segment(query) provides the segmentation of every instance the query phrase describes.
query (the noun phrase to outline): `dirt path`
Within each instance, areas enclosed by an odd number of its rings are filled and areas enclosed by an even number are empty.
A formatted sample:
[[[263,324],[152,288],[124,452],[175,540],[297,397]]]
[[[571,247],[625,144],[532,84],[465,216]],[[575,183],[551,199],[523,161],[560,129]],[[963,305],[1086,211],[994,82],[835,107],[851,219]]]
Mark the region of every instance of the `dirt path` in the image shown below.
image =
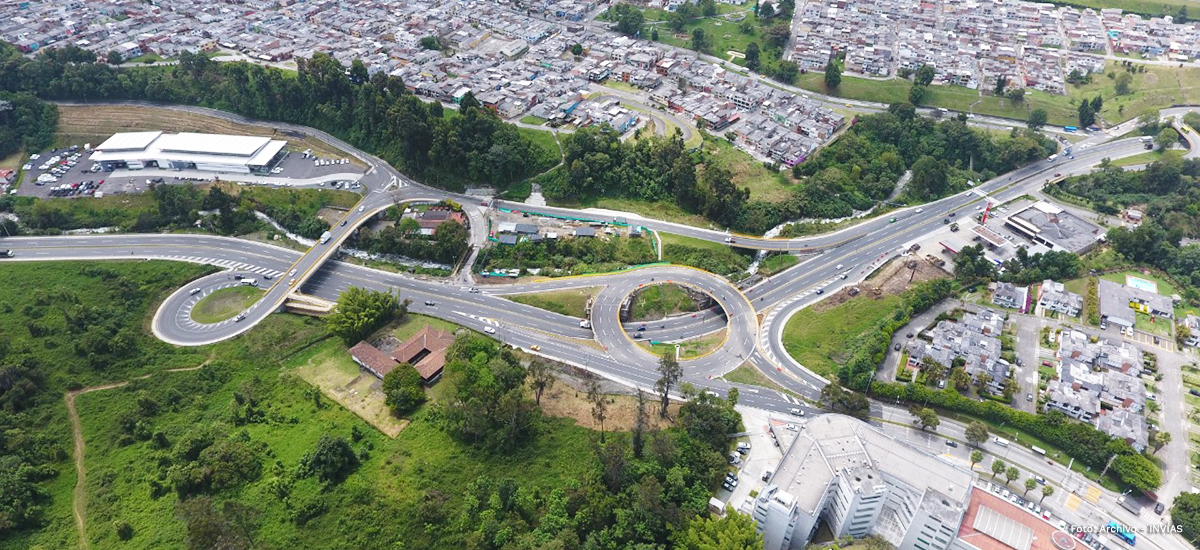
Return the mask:
[[[153,374],[148,374],[125,381],[90,387],[68,392],[64,396],[67,410],[72,429],[73,445],[73,455],[77,477],[77,481],[73,493],[73,513],[77,526],[79,537],[79,548],[86,550],[91,547],[86,535],[86,473],[84,465],[84,443],[81,424],[75,404],[75,398],[82,394],[122,387],[133,381],[149,378]],[[208,361],[195,367],[169,369],[162,372],[180,372],[197,370],[206,365]]]

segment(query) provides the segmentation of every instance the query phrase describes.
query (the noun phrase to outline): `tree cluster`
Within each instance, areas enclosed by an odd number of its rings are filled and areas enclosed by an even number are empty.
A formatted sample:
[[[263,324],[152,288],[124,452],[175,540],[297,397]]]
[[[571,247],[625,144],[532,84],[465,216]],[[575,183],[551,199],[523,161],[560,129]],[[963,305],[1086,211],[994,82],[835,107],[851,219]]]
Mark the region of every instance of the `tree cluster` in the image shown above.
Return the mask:
[[[657,261],[650,238],[637,239],[620,237],[607,238],[598,236],[590,238],[569,238],[547,239],[537,242],[523,240],[514,245],[493,246],[482,251],[476,262],[483,270],[518,269],[561,269],[563,274],[569,275],[587,272],[602,272]]]
[[[395,416],[403,416],[409,414],[426,401],[422,377],[411,364],[404,363],[390,371],[383,377],[382,388],[386,403]]]
[[[463,224],[453,220],[446,221],[435,228],[432,235],[422,235],[417,221],[412,218],[402,218],[396,225],[374,232],[365,228],[358,230],[358,248],[375,253],[396,255],[414,259],[431,261],[454,266],[469,248],[469,232]]]
[[[438,405],[437,414],[446,432],[461,442],[493,452],[509,452],[519,448],[536,436],[541,414],[536,404],[526,397],[525,386],[529,373],[512,350],[501,346],[494,340],[476,335],[459,337],[448,351],[443,383],[450,386],[450,401]]]
[[[0,91],[0,159],[23,149],[28,152],[43,151],[53,143],[53,132],[57,126],[58,114],[55,106],[39,99],[29,92],[9,93]]]
[[[1003,266],[1005,271],[999,278],[1004,281],[1024,285],[1049,279],[1057,281],[1064,281],[1077,278],[1082,268],[1082,264],[1077,254],[1067,251],[1050,251],[1029,255],[1025,247],[1019,247],[1014,257],[1004,262]]]
[[[339,337],[348,345],[353,345],[361,341],[382,326],[404,315],[407,311],[407,300],[402,304],[394,293],[375,291],[352,286],[339,295],[336,307],[324,320],[329,332]]]
[[[202,54],[181,53],[178,65],[168,69],[116,68],[96,61],[73,47],[47,49],[32,59],[24,57],[12,45],[0,42],[0,91],[28,92],[47,99],[98,100],[143,100],[214,107],[254,118],[301,124],[322,129],[382,158],[426,183],[457,189],[470,182],[486,181],[503,187],[544,170],[558,161],[487,109],[471,102],[456,116],[445,116],[440,103],[426,104],[407,90],[402,79],[380,72],[369,76],[364,64],[356,59],[348,69],[327,54],[317,53],[310,59],[298,59],[295,78],[279,69],[244,63],[217,63]]]

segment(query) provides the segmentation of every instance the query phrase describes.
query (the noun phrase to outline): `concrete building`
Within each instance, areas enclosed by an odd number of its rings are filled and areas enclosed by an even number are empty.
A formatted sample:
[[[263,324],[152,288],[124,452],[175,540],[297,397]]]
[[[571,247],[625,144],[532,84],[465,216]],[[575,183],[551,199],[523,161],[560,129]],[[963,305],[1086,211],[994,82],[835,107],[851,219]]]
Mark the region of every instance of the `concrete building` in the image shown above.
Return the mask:
[[[1071,317],[1078,317],[1082,311],[1083,299],[1080,295],[1067,291],[1062,283],[1047,279],[1041,284],[1038,304],[1044,311],[1051,312],[1063,313]]]
[[[972,491],[972,474],[961,467],[889,437],[864,422],[844,415],[826,414],[810,420],[787,446],[783,458],[766,486],[754,500],[751,513],[764,537],[764,549],[771,550],[805,547],[821,523],[825,523],[836,537],[878,535],[902,550],[944,550],[951,547]]]
[[[997,306],[1015,309],[1023,312],[1027,302],[1028,296],[1028,288],[1023,286],[1019,287],[1011,283],[1003,282],[997,282],[993,292],[992,303]]]
[[[240,173],[266,173],[281,157],[287,142],[266,137],[187,133],[167,134],[157,131],[119,133],[115,134],[96,147],[89,160],[101,164],[106,171],[118,168],[138,169],[153,167],[165,169],[193,169],[217,172]]]
[[[1099,279],[1098,286],[1101,318],[1109,322],[1126,328],[1134,326],[1137,312],[1166,319],[1174,319],[1174,308],[1171,298],[1137,288],[1103,279]]]
[[[1083,254],[1095,246],[1102,238],[1104,234],[1100,227],[1046,201],[1039,201],[1006,218],[1005,226],[1053,250],[1065,250],[1079,254]]]

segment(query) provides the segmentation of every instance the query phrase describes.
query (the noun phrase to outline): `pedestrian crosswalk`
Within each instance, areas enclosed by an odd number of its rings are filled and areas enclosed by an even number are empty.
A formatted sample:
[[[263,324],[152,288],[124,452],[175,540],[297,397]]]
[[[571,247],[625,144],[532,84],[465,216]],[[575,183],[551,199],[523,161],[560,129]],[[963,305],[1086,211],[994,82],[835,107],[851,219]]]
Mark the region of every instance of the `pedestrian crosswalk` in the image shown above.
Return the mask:
[[[165,259],[210,265],[226,268],[230,270],[250,272],[261,275],[267,275],[273,277],[277,277],[283,274],[283,272],[243,262],[225,259],[217,259],[192,256],[173,255],[164,257]]]

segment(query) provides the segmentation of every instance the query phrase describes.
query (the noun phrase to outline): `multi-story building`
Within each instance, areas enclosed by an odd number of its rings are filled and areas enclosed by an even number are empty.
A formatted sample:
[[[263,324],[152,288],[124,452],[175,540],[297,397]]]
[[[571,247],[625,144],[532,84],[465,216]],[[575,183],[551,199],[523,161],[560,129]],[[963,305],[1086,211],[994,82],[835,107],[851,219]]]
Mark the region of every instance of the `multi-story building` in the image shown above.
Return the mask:
[[[787,446],[782,460],[762,492],[753,500],[751,513],[764,537],[764,549],[804,548],[822,521],[830,527],[835,537],[879,535],[901,550],[946,550],[953,542],[972,490],[972,474],[957,465],[891,438],[867,424],[847,416],[828,414],[811,419]]]
[[[1083,301],[1082,296],[1066,290],[1064,284],[1047,279],[1041,284],[1038,304],[1044,311],[1062,313],[1072,317],[1078,317],[1082,311]]]

